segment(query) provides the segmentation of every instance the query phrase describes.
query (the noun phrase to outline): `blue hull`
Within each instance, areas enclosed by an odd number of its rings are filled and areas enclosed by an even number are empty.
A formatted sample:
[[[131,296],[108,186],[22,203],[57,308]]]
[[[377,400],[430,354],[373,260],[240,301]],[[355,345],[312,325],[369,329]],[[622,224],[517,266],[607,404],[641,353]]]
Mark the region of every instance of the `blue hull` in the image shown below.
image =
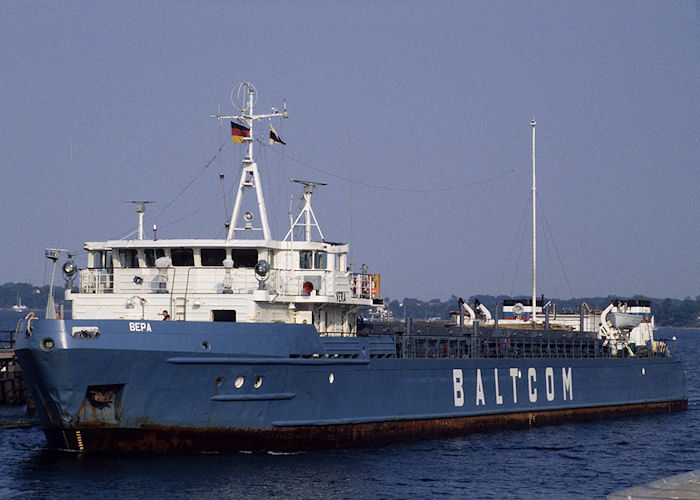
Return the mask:
[[[398,358],[396,342],[390,337],[324,338],[309,325],[231,323],[40,320],[32,323],[32,332],[18,334],[16,354],[37,407],[41,424],[52,447],[81,450],[293,450],[377,445],[399,441],[453,436],[494,428],[515,428],[594,418],[684,409],[687,405],[685,374],[680,362],[671,357],[523,357],[454,357],[453,348],[441,347],[429,358]]]

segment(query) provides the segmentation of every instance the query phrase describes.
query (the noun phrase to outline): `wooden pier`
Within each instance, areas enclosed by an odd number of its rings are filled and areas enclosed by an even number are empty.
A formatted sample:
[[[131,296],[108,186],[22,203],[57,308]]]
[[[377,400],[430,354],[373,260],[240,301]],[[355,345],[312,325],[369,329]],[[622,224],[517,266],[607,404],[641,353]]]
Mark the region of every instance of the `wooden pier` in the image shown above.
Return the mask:
[[[10,330],[2,330],[0,333],[0,406],[16,406],[27,405],[29,411],[34,408],[20,367],[14,358],[14,344],[15,332]]]
[[[14,351],[2,351],[0,354],[0,406],[17,406],[27,404],[29,398],[26,384],[22,375],[21,369],[14,359]]]

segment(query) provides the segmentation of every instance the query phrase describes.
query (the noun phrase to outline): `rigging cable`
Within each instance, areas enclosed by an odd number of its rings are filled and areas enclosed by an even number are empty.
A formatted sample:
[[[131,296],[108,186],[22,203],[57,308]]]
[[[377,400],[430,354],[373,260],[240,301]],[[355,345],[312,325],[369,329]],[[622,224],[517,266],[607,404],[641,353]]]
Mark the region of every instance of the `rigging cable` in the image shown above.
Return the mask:
[[[276,149],[272,148],[259,139],[254,139],[261,145],[268,149],[273,151],[286,159],[294,162],[311,169],[353,184],[389,191],[398,192],[429,193],[435,193],[459,190],[490,182],[505,176],[515,171],[514,167],[491,177],[471,183],[462,185],[439,188],[403,188],[367,183],[349,178],[324,170],[306,162],[299,160]],[[224,141],[211,158],[183,189],[168,202],[156,215],[148,216],[146,220],[156,219],[160,216],[201,176],[220,154],[226,143]],[[189,214],[165,225],[162,228],[168,227],[193,215]],[[217,202],[226,196],[225,189],[223,195],[212,201]],[[135,233],[134,230],[125,235],[122,239]]]
[[[190,213],[181,217],[161,226],[158,227],[163,229],[174,225],[178,223],[195,215],[196,215],[196,212],[190,212]],[[212,203],[218,202],[224,198],[224,195],[220,195],[220,196],[212,200]]]
[[[229,217],[229,210],[228,210],[226,194],[224,178],[225,178],[223,164],[223,160],[221,156],[219,156],[219,167],[220,173],[219,175],[222,191],[224,195],[224,200],[225,217],[224,224],[228,223]],[[222,133],[223,128],[221,120],[219,120],[219,125],[218,129],[219,135],[219,142],[223,144],[223,140]],[[220,115],[220,104],[218,107],[217,116]]]
[[[162,208],[160,212],[153,216],[146,216],[145,220],[157,219],[161,215],[195,182],[214,161],[222,150],[225,144],[224,141],[212,157],[184,188]],[[121,239],[124,239],[138,231],[134,230],[124,235]],[[217,201],[221,199],[221,196],[215,200]],[[173,224],[169,224],[166,226],[161,227],[167,227]],[[191,214],[186,217],[192,216]]]
[[[319,168],[290,156],[280,151],[272,149],[273,151],[287,159],[311,169],[352,184],[355,184],[377,189],[398,192],[429,193],[434,192],[443,192],[459,190],[490,182],[515,172],[515,168],[509,169],[491,177],[482,180],[467,184],[455,186],[439,188],[404,188],[373,184],[355,180],[351,178],[344,177]],[[264,146],[269,147],[257,139],[255,140]]]
[[[542,214],[542,218],[545,223],[546,228],[555,250],[562,272],[562,274],[569,290],[570,296],[572,297],[574,296],[572,288],[567,277],[563,263],[555,241],[545,213],[543,205],[540,199],[538,199],[539,208]]]
[[[156,215],[152,218],[157,218],[163,213],[187,190],[208,167],[212,164],[224,147],[225,143],[222,143],[216,152],[208,162],[204,166],[200,171],[171,201],[166,204],[164,208]]]
[[[516,255],[522,255],[522,241],[525,237],[525,225],[524,221],[527,210],[530,206],[530,202],[524,204],[523,210],[519,219],[518,227],[509,258],[513,255],[515,248],[516,244],[520,242],[519,250]],[[511,283],[510,296],[512,297],[514,292],[515,282],[517,277],[519,266],[520,258],[515,258],[515,265],[512,284]]]

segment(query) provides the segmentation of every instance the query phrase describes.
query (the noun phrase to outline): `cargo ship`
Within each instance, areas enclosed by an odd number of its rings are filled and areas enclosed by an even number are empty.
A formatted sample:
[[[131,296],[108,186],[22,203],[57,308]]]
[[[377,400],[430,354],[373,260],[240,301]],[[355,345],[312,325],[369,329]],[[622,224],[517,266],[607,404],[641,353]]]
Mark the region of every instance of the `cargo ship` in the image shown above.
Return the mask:
[[[448,325],[357,321],[360,313],[381,308],[380,275],[351,268],[348,244],[326,242],[311,205],[313,191],[324,183],[296,179],[303,206],[282,240],[271,237],[254,147],[277,147],[282,142],[271,121],[288,117],[287,110],[255,115],[256,88],[243,82],[230,95],[237,114],[214,116],[232,130],[232,141],[245,150],[236,199],[225,239],[144,239],[143,222],[147,201],[135,202],[139,223],[134,238],[85,242],[86,263],[80,267],[66,249],[47,249],[46,256],[59,266],[66,281],[65,300],[71,303],[71,319],[63,318],[50,298],[44,319],[29,316],[17,327],[16,352],[50,448],[81,451],[142,452],[253,450],[286,451],[373,446],[412,440],[452,437],[495,428],[518,428],[596,418],[679,410],[688,407],[684,370],[665,342],[650,335],[631,343],[629,323],[606,321],[606,331],[559,331],[542,328],[512,328],[466,320]],[[253,126],[265,119],[270,121],[269,144],[256,138]],[[244,209],[245,194],[254,199],[249,212]]]

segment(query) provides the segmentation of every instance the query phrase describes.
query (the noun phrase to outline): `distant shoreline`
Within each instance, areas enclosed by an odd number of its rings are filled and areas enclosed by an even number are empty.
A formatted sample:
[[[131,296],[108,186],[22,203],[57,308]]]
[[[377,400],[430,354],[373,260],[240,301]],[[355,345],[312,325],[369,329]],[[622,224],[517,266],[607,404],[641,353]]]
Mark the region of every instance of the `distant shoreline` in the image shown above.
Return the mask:
[[[700,327],[691,327],[671,326],[660,326],[655,328],[657,329],[655,330],[664,329],[687,330],[689,330],[700,331]]]

